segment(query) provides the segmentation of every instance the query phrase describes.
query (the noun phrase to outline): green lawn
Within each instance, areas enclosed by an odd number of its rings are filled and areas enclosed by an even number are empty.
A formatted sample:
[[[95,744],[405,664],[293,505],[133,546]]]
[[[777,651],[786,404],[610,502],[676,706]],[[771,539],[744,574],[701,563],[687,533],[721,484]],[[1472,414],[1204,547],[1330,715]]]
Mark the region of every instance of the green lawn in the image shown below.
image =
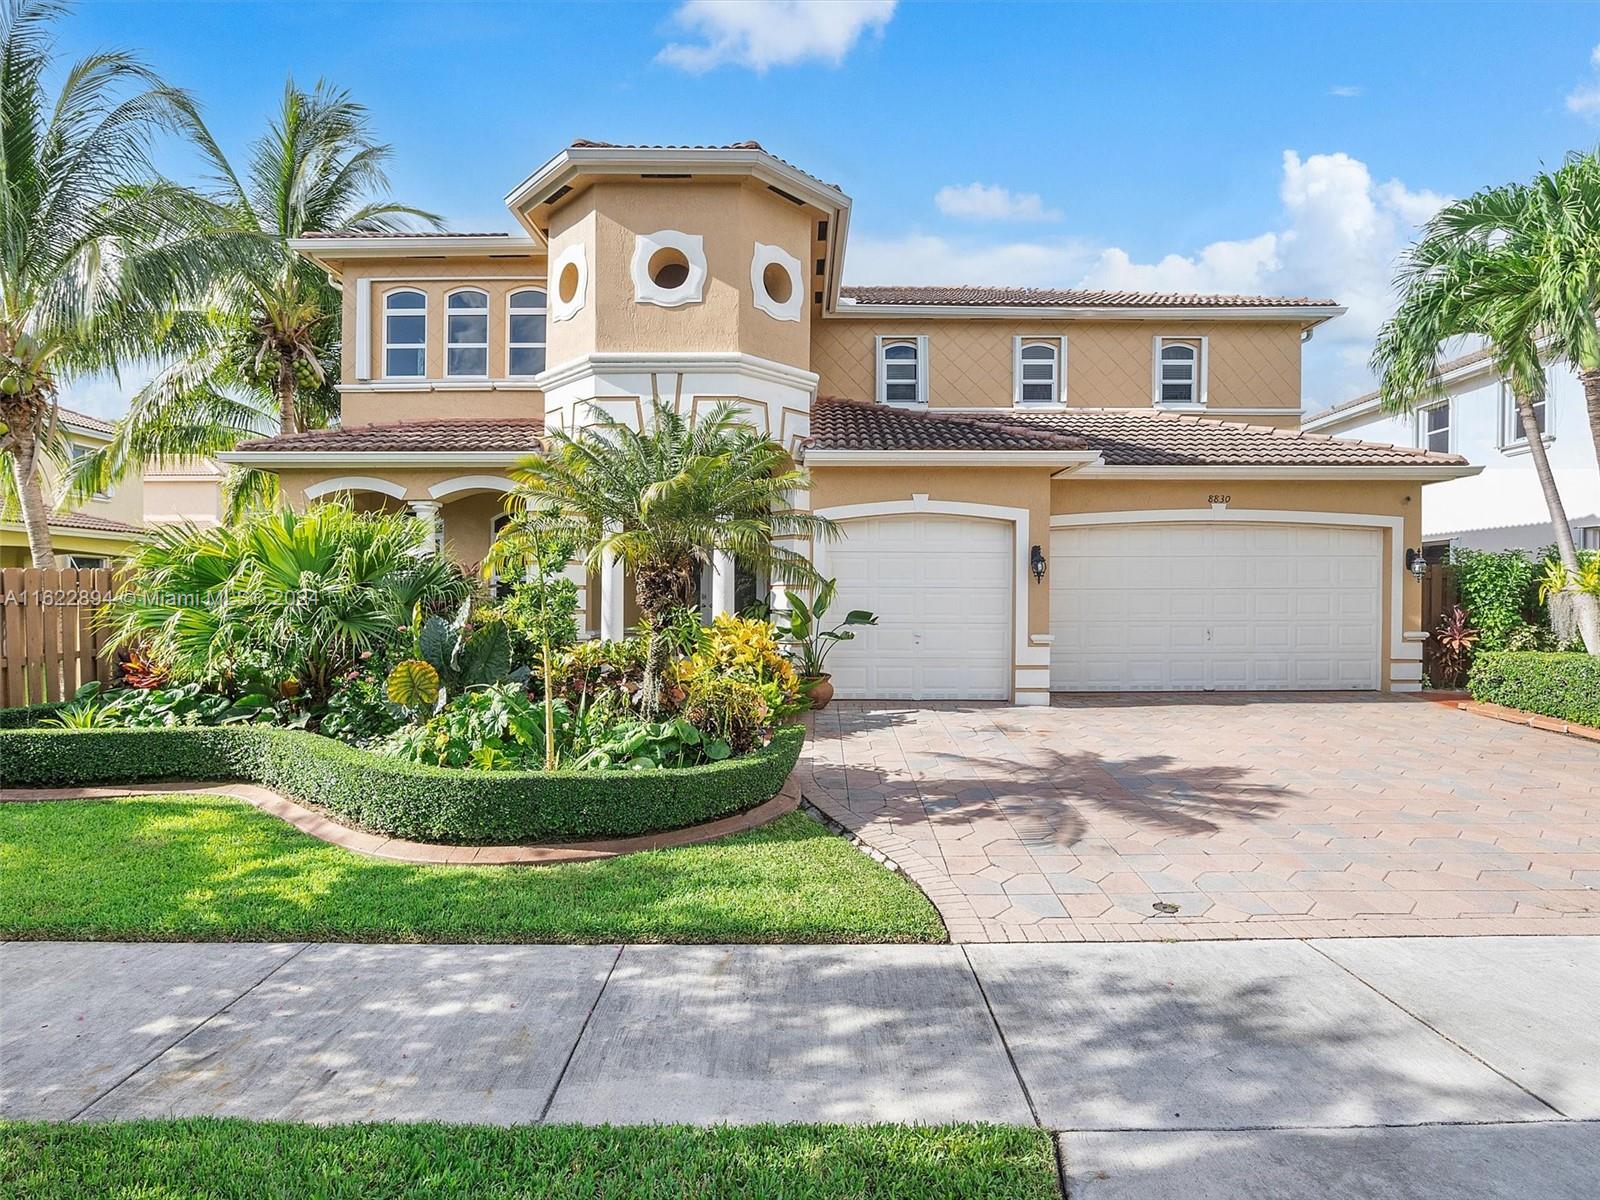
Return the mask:
[[[405,1196],[409,1200],[525,1198],[532,1200],[807,1200],[824,1197],[923,1200],[1058,1200],[1051,1135],[1041,1130],[995,1126],[863,1126],[642,1127],[374,1125],[330,1127],[206,1119],[76,1125],[40,1123],[0,1124],[0,1192],[13,1200],[95,1196],[96,1200],[362,1200]]]
[[[923,893],[803,815],[792,814],[762,828],[706,844],[630,855],[606,861],[535,868],[416,866],[363,857],[316,840],[237,800],[175,794],[94,801],[0,804],[0,938],[148,940],[296,940],[490,942],[932,942],[946,940],[941,921]]]

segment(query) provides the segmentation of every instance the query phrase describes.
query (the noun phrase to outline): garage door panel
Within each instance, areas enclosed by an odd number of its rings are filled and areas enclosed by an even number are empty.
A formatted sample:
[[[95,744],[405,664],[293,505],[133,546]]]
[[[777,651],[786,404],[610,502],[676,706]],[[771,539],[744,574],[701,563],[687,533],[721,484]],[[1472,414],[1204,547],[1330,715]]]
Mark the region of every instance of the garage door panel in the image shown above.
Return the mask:
[[[1067,690],[1183,690],[1203,688],[1375,688],[1378,684],[1381,578],[1381,535],[1373,530],[1218,522],[1089,526],[1056,531],[1052,539],[1052,687]]]
[[[954,517],[909,514],[846,521],[844,542],[830,549],[827,571],[838,580],[839,607],[868,609],[879,616],[878,626],[858,630],[856,640],[838,646],[829,660],[837,694],[843,698],[882,699],[1007,699],[1012,686],[1012,527],[1005,523]]]

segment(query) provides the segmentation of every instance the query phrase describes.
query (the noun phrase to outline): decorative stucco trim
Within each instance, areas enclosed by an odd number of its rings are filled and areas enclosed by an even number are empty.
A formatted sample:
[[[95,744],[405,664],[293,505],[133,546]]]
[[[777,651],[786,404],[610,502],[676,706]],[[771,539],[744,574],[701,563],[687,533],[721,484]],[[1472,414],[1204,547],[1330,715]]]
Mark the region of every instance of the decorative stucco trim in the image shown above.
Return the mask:
[[[636,235],[631,270],[637,303],[672,308],[702,302],[707,272],[702,236],[671,229],[664,229],[653,233]],[[683,255],[688,267],[684,283],[669,289],[659,285],[649,276],[649,263],[656,253],[665,249],[676,250]]]
[[[873,517],[905,515],[953,516],[1011,523],[1013,530],[1013,603],[1012,624],[1014,664],[1029,662],[1032,655],[1029,639],[1029,509],[967,502],[935,500],[924,494],[915,494],[909,499],[836,506],[816,510],[815,515],[841,523]],[[826,578],[829,550],[827,542],[820,540],[813,543],[813,564],[820,575]],[[1014,665],[1013,703],[1028,703],[1021,693],[1022,682]]]
[[[624,352],[608,351],[579,356],[551,367],[533,378],[532,384],[548,393],[602,374],[613,373],[641,374],[668,373],[704,374],[730,372],[749,378],[814,391],[821,377],[817,373],[777,361],[735,351],[717,352],[685,351]]]
[[[1055,515],[1049,520],[1052,529],[1091,525],[1115,525],[1180,522],[1324,525],[1387,530],[1390,534],[1389,565],[1390,584],[1389,655],[1392,662],[1420,661],[1422,653],[1419,645],[1408,638],[1404,625],[1405,546],[1403,518],[1370,514],[1206,508],[1192,509],[1128,511]]]
[[[308,500],[345,492],[377,492],[395,499],[404,499],[407,493],[406,487],[388,480],[367,476],[343,476],[320,481],[304,488],[304,495]]]
[[[776,320],[794,322],[800,321],[805,288],[800,260],[779,246],[758,242],[754,246],[751,265],[751,281],[754,306]],[[765,280],[766,269],[770,266],[777,266],[784,270],[790,281],[790,295],[787,301],[778,301],[769,294]]]
[[[570,319],[584,308],[589,273],[585,245],[579,242],[562,252],[550,267],[549,317],[552,322],[562,322]],[[576,269],[577,277],[573,296],[568,300],[562,300],[560,293],[562,276],[569,265]]]
[[[502,493],[511,491],[514,485],[507,477],[493,475],[464,475],[445,480],[430,486],[427,490],[431,498],[440,500],[467,491],[490,490]]]

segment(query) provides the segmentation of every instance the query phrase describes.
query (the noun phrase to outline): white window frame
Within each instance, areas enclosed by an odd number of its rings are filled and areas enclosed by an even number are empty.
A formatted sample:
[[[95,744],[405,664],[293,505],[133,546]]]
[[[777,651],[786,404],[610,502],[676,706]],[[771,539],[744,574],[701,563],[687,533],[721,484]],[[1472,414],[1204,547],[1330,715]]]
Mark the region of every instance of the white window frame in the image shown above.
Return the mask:
[[[426,291],[419,287],[407,284],[385,290],[382,296],[382,379],[415,380],[427,378],[428,358],[429,299]],[[389,319],[391,315],[398,316],[421,316],[423,324],[423,340],[419,343],[411,342],[391,343],[389,333]],[[420,349],[422,353],[422,371],[415,375],[390,375],[388,354],[391,349],[413,350]],[[420,295],[424,304],[418,309],[402,309],[391,313],[390,304],[392,297],[404,293]]]
[[[1499,385],[1500,401],[1500,449],[1511,453],[1525,452],[1529,445],[1509,382],[1501,381]],[[1553,441],[1552,428],[1552,396],[1547,386],[1543,397],[1534,406],[1542,410],[1543,421],[1542,438],[1546,445]]]
[[[1152,405],[1157,408],[1176,410],[1196,410],[1205,408],[1208,403],[1208,337],[1201,335],[1173,334],[1156,334],[1152,340],[1151,393]],[[1195,343],[1195,373],[1193,398],[1189,401],[1163,401],[1162,396],[1162,352],[1165,343]]]
[[[74,465],[79,459],[92,455],[99,448],[81,443],[73,442],[70,447],[70,460]],[[98,501],[106,501],[113,498],[115,489],[114,485],[106,490],[93,492],[91,499]]]
[[[487,287],[467,285],[451,289],[444,296],[444,311],[443,373],[446,378],[459,379],[484,379],[489,377],[490,316],[492,299]],[[452,340],[452,320],[457,317],[483,317],[484,337],[482,342],[456,342]],[[451,369],[451,351],[456,349],[465,350],[483,350],[484,368],[482,372],[458,372]],[[471,293],[483,297],[482,307],[451,308],[451,299]]]
[[[875,358],[876,396],[879,403],[896,407],[926,407],[928,403],[929,387],[929,340],[927,335],[906,335],[878,335],[875,340]],[[917,397],[915,401],[889,400],[887,396],[887,375],[884,354],[889,346],[910,344],[915,346],[917,371],[916,381]]]
[[[1013,339],[1013,407],[1034,409],[1063,407],[1066,403],[1067,363],[1067,338],[1061,335],[1048,334],[1044,335],[1016,335]],[[1023,392],[1023,351],[1027,346],[1045,344],[1055,349],[1053,387],[1053,398],[1047,401],[1025,400]]]
[[[546,351],[546,369],[548,365],[548,343],[550,316],[549,311],[549,292],[543,287],[525,287],[508,292],[506,298],[506,374],[508,378],[530,378],[534,376],[516,373],[512,369],[513,351],[521,349],[541,349]],[[541,315],[545,317],[545,340],[540,342],[513,342],[511,330],[514,316]],[[536,292],[544,301],[537,307],[516,304],[515,297]]]
[[[1447,443],[1445,450],[1433,452],[1450,453],[1454,451],[1456,443],[1456,431],[1454,423],[1453,397],[1446,397],[1438,401],[1416,408],[1416,445],[1419,449],[1432,451],[1429,441],[1429,430],[1427,424],[1427,413],[1442,408],[1446,414],[1446,424],[1444,430]]]
[[[1588,551],[1600,551],[1600,525],[1582,526],[1578,532],[1578,549]]]

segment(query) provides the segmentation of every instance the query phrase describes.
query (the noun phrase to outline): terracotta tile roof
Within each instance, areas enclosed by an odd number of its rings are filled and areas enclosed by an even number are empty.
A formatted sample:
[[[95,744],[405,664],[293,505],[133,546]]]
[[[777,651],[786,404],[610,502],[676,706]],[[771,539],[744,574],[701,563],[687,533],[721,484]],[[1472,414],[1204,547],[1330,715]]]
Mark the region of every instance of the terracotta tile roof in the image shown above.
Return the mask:
[[[1123,410],[1086,410],[1057,413],[1031,413],[997,409],[996,415],[899,409],[854,401],[820,398],[813,407],[810,449],[1095,449],[1109,466],[1432,466],[1465,465],[1466,459],[1457,456],[1260,425],[1157,411]]]
[[[241,451],[416,452],[487,451],[529,452],[540,449],[543,422],[532,419],[500,418],[472,418],[338,427],[241,442],[236,448]]]
[[[52,513],[48,523],[52,526],[95,532],[137,534],[145,532],[141,526],[81,512]]]
[[[1087,448],[1087,443],[1080,437],[1000,419],[963,413],[944,413],[913,410],[833,397],[819,397],[812,407],[809,447],[842,450],[1006,450],[1045,451]]]
[[[756,151],[767,155],[814,181],[836,191],[842,191],[839,185],[822,179],[769,151],[759,141],[747,140],[725,144],[622,144],[586,139],[578,139],[569,144],[568,149],[614,149],[628,151],[682,150],[693,151]]]
[[[840,296],[854,303],[909,306],[1102,307],[1148,308],[1156,307],[1261,308],[1268,307],[1317,307],[1336,306],[1338,302],[1331,299],[1172,293],[1146,293],[1112,290],[1017,288],[986,286],[844,286]]]
[[[329,230],[305,232],[297,236],[304,239],[346,239],[361,238],[384,239],[407,238],[507,238],[513,235],[502,231],[483,232],[431,231],[399,231],[395,232],[360,230]]]
[[[1303,419],[1307,422],[1324,419],[1329,416],[1362,406],[1377,398],[1378,390],[1372,390],[1353,398],[1308,414]],[[1484,347],[1439,364],[1436,374],[1442,376],[1491,358],[1493,354],[1492,348]]]
[[[111,422],[98,417],[72,410],[62,406],[58,406],[58,414],[62,419],[84,428],[110,435],[114,433],[114,427]]]

